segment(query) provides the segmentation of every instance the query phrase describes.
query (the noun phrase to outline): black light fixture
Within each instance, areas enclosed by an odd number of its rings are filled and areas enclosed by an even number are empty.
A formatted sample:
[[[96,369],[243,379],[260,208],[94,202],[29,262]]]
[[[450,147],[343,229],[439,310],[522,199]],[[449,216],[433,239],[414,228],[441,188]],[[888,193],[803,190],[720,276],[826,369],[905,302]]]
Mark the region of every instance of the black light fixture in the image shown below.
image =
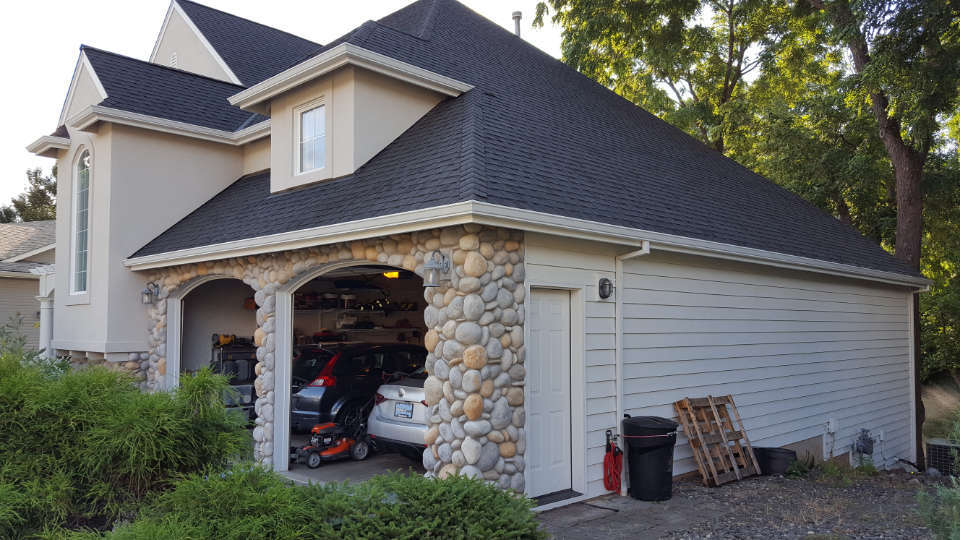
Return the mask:
[[[606,299],[612,296],[614,290],[614,286],[611,280],[607,278],[600,278],[598,286],[598,294],[601,299]]]
[[[145,289],[141,293],[141,300],[142,304],[148,305],[154,303],[155,299],[159,297],[159,287],[157,283],[151,281],[147,283]]]

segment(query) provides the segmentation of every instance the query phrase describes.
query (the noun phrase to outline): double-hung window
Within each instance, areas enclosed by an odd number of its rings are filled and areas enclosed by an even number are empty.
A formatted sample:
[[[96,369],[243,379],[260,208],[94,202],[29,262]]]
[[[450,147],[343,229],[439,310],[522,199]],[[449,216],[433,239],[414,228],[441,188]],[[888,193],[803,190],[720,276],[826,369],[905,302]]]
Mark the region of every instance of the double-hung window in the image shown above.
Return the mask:
[[[325,142],[326,129],[325,108],[323,104],[312,106],[307,106],[296,111],[297,117],[297,174],[305,173],[325,168],[326,147]]]
[[[73,215],[72,262],[71,293],[87,293],[88,273],[89,226],[89,210],[91,159],[90,152],[84,149],[77,162],[74,177],[73,196],[74,194]]]

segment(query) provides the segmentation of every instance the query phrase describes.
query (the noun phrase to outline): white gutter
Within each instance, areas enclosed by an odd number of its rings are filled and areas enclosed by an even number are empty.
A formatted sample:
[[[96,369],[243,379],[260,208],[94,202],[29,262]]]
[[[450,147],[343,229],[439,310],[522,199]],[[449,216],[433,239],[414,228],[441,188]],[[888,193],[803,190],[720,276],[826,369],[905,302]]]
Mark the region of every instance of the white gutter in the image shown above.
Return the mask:
[[[455,97],[471,89],[471,85],[363,48],[349,43],[343,43],[332,48],[240,92],[228,98],[230,104],[244,109],[264,113],[270,99],[314,79],[321,77],[343,66],[352,65],[359,67],[449,96]]]
[[[108,122],[215,142],[236,146],[240,146],[247,143],[270,135],[270,121],[266,120],[252,126],[236,131],[220,130],[172,120],[96,105],[92,105],[79,112],[67,120],[67,125],[78,130],[84,130],[101,121]]]
[[[923,278],[763,250],[685,237],[481,202],[472,200],[447,205],[336,224],[126,259],[124,264],[135,271],[215,259],[220,259],[343,242],[422,229],[469,223],[476,223],[614,244],[640,247],[647,241],[656,249],[819,273],[926,290],[931,281]]]
[[[623,402],[624,390],[623,363],[623,294],[625,290],[623,273],[623,264],[626,260],[650,254],[650,241],[643,241],[641,249],[620,255],[615,257],[615,281],[614,285],[615,303],[615,374],[617,390],[616,397],[616,407],[617,432],[623,434],[618,425],[624,417],[625,409]],[[626,477],[627,473],[625,466],[621,471],[621,495],[626,497],[627,493]],[[620,439],[621,448],[626,451],[625,439]],[[624,459],[624,464],[628,460]]]
[[[39,280],[40,276],[39,275],[27,272],[22,272],[0,271],[0,278],[25,279],[30,279]]]
[[[40,137],[31,143],[26,147],[27,151],[33,154],[43,157],[56,157],[56,155],[46,155],[52,151],[69,149],[71,143],[70,138],[46,135]]]

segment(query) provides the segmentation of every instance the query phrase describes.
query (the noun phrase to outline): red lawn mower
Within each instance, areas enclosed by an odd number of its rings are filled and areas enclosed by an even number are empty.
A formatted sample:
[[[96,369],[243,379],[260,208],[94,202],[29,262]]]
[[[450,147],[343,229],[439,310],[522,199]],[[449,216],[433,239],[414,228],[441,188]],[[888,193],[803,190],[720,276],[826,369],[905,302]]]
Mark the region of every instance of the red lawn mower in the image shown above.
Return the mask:
[[[319,467],[324,462],[333,461],[350,458],[359,461],[366,459],[370,453],[371,447],[366,431],[366,420],[374,403],[372,399],[366,404],[349,406],[339,421],[315,425],[312,429],[310,443],[299,448],[291,447],[291,463],[304,463],[311,469]]]

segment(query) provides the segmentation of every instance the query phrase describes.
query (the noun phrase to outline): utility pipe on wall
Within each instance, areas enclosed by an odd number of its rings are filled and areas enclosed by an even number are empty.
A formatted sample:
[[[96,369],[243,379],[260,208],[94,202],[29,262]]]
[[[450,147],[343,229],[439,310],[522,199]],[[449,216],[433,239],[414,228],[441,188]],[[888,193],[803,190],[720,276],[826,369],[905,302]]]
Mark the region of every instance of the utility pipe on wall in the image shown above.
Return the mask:
[[[623,295],[624,289],[623,264],[626,260],[649,254],[651,242],[644,240],[640,249],[615,257],[615,322],[616,326],[615,339],[615,361],[617,422],[616,433],[622,433],[619,424],[622,420],[624,414],[623,355]],[[626,466],[621,469],[621,493],[624,497],[627,493],[626,480]],[[625,441],[621,436],[621,444],[625,449]]]

